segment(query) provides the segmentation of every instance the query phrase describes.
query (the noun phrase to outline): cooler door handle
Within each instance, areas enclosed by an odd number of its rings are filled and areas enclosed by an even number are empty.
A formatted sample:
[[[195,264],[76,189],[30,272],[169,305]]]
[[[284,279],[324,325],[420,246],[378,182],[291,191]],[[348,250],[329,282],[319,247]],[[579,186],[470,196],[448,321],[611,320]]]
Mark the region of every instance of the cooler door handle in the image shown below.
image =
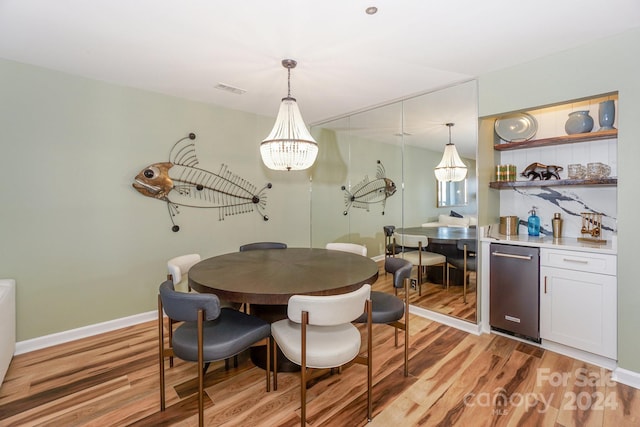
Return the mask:
[[[493,253],[492,251],[492,256],[493,256],[516,259],[527,260],[532,260],[532,256],[530,255],[524,256],[526,255],[518,255],[494,251]]]

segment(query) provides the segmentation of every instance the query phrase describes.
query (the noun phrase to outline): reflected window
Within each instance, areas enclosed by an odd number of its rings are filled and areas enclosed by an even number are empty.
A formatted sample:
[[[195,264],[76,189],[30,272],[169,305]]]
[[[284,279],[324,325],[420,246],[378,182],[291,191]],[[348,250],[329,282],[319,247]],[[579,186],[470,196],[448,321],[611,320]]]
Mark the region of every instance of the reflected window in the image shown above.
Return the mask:
[[[467,187],[467,179],[456,182],[436,181],[437,189],[437,207],[442,207],[465,206],[468,204]]]

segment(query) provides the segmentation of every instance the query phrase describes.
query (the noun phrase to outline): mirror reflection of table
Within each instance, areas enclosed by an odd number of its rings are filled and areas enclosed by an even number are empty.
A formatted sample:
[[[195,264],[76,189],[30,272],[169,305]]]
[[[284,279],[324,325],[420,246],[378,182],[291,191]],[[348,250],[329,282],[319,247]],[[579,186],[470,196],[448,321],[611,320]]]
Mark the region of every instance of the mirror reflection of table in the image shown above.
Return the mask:
[[[286,248],[236,252],[205,259],[191,267],[188,274],[190,287],[199,292],[216,294],[220,299],[240,303],[250,304],[250,312],[271,322],[286,318],[286,308],[289,298],[294,294],[317,295],[332,295],[350,292],[360,288],[364,283],[373,285],[378,277],[378,266],[372,259],[352,253],[312,248]],[[252,358],[257,365],[266,365],[260,360],[261,356],[252,351]],[[294,370],[283,365],[279,370]]]
[[[451,227],[443,226],[441,227],[417,227],[399,228],[395,229],[395,232],[403,234],[420,235],[428,237],[429,243],[452,244],[456,244],[459,239],[475,239],[477,235],[475,227]]]
[[[416,227],[396,228],[395,233],[425,236],[428,238],[428,245],[426,249],[428,251],[442,254],[446,256],[452,256],[458,251],[456,247],[457,241],[461,239],[477,239],[477,234],[476,227],[451,227],[444,226],[440,227]],[[429,269],[428,278],[432,283],[443,283],[442,273],[441,269]],[[455,285],[463,285],[463,280],[462,273],[452,268],[450,282]],[[396,242],[397,245],[401,245],[401,242]]]

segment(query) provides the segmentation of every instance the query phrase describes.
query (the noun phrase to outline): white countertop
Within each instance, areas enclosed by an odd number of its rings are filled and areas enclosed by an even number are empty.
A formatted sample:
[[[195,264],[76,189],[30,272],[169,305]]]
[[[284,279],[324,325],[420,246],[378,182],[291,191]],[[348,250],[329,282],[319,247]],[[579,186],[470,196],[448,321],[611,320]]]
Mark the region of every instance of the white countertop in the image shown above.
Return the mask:
[[[617,236],[609,236],[605,244],[599,244],[587,242],[579,241],[574,237],[562,237],[556,240],[551,236],[546,236],[542,235],[536,237],[523,234],[508,236],[498,233],[499,227],[497,223],[493,225],[480,227],[479,237],[481,242],[487,242],[514,245],[556,249],[561,249],[617,255]]]

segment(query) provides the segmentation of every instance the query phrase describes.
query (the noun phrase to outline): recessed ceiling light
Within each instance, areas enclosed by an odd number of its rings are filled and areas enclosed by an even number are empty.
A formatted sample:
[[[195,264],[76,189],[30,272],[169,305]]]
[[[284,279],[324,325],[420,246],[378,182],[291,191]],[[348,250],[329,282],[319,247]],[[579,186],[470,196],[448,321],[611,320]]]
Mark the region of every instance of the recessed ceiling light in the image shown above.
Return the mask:
[[[366,8],[365,12],[370,15],[377,13],[378,9],[377,7],[373,6]]]
[[[240,95],[246,93],[246,90],[235,87],[221,83],[219,83],[213,88],[228,92]]]

